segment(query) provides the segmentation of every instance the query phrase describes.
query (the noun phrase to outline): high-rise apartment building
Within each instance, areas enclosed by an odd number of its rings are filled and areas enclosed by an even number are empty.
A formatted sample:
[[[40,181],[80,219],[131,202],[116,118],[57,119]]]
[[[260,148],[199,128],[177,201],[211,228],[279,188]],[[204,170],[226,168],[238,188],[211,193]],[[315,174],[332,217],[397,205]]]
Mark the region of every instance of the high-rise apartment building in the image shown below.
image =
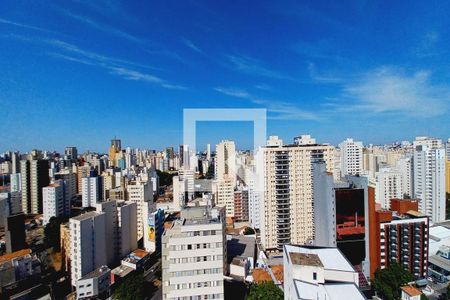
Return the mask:
[[[106,241],[109,243],[105,253],[108,265],[113,265],[128,254],[137,248],[137,218],[136,203],[130,202],[112,200],[95,204],[97,213],[105,213],[105,227]]]
[[[223,276],[227,271],[226,239],[225,234],[225,209],[217,207],[212,208],[205,206],[187,207],[181,211],[181,219],[174,221],[171,228],[166,230],[162,237],[162,284],[163,288],[162,299],[178,299],[186,297],[193,299],[224,299],[224,285]]]
[[[387,210],[376,211],[375,220],[376,218],[376,227],[371,229],[371,233],[376,236],[373,243],[370,248],[372,276],[374,271],[378,268],[383,269],[387,267],[393,262],[399,263],[404,268],[409,271],[417,278],[423,278],[427,276],[429,238],[428,227],[428,218],[414,210],[395,212]],[[410,201],[408,200],[394,200],[397,201]]]
[[[95,207],[96,203],[101,201],[100,177],[96,176],[92,176],[94,177],[83,177],[82,180],[82,206],[85,207]]]
[[[217,181],[217,185],[216,202],[217,205],[224,206],[226,209],[226,216],[229,217],[234,217],[235,215],[234,198],[234,190],[233,183],[231,178],[224,178],[222,179]]]
[[[73,171],[71,168],[65,168],[56,173],[55,174],[55,180],[63,180],[64,182],[65,198],[69,201],[69,205],[72,200],[76,199],[77,189],[77,176]]]
[[[419,206],[419,211],[426,215],[431,217],[431,222],[439,222],[446,219],[445,186],[445,151],[441,140],[425,137],[417,137],[413,143],[414,149],[414,197],[420,199]]]
[[[226,179],[230,179],[234,189],[236,185],[236,154],[235,143],[232,141],[225,140],[216,145],[215,168],[215,179],[219,181]]]
[[[48,160],[33,159],[31,160],[22,160],[20,163],[21,175],[22,197],[22,209],[25,214],[39,214],[43,212],[42,188],[48,185],[50,181],[49,178],[49,165]]]
[[[355,175],[362,174],[363,168],[363,146],[362,142],[355,141],[350,138],[346,139],[346,140],[339,144],[341,159],[341,173],[342,177],[346,175]]]
[[[402,178],[402,194],[411,197],[413,196],[413,159],[411,155],[405,155],[397,160],[395,168],[401,174]]]
[[[71,276],[71,282],[72,286],[76,286],[77,280],[99,267],[107,264],[107,256],[105,255],[107,248],[111,246],[111,241],[106,240],[106,213],[89,212],[72,218],[69,220],[71,244],[70,245]]]
[[[336,247],[336,203],[334,187],[334,177],[331,172],[327,172],[326,165],[324,161],[313,162],[313,194],[314,216],[314,245],[324,247]]]
[[[49,222],[51,217],[55,217],[70,216],[70,199],[66,198],[65,189],[66,189],[64,180],[56,180],[48,186],[42,189],[43,197],[43,224],[45,225]]]
[[[67,159],[72,160],[77,160],[78,156],[77,148],[73,146],[69,146],[65,148],[65,152],[64,153],[67,157]]]
[[[112,138],[111,143],[109,150],[109,158],[110,166],[112,166],[116,167],[117,165],[117,161],[118,155],[121,151],[121,140],[119,139],[113,139]]]
[[[242,221],[248,221],[249,219],[249,192],[248,188],[244,187],[236,191],[234,191],[234,214],[235,220]]]
[[[310,143],[310,139],[298,139],[296,144],[286,145],[277,137],[270,137],[266,146],[260,149],[258,155],[262,155],[256,171],[262,184],[262,197],[260,201],[260,220],[261,242],[265,249],[274,248],[282,249],[283,245],[288,243],[303,244],[313,240],[314,236],[314,219],[312,187],[312,162],[320,160],[325,161],[327,171],[331,172],[333,168],[333,160],[334,150],[333,146]]]
[[[386,209],[390,209],[390,200],[396,198],[403,198],[403,178],[402,173],[394,169],[388,168],[382,168],[375,176],[377,183],[376,199],[378,203],[380,203],[382,208]]]
[[[137,239],[141,239],[144,234],[144,224],[143,220],[144,220],[143,216],[147,215],[146,207],[145,202],[153,203],[153,197],[152,186],[150,182],[144,182],[138,179],[134,181],[129,182],[127,187],[128,201],[136,203],[137,207]]]

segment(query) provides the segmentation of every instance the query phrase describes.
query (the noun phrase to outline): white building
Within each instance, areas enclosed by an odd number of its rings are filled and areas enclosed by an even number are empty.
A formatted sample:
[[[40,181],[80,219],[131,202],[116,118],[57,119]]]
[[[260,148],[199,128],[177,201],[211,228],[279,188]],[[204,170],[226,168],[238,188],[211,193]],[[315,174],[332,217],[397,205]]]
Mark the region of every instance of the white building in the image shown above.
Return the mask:
[[[194,297],[191,299],[224,299],[224,285],[223,276],[227,271],[227,263],[225,229],[225,212],[223,208],[215,207],[200,206],[186,208],[181,211],[181,219],[174,222],[171,228],[165,231],[162,237],[162,273],[163,299],[180,299],[184,297]]]
[[[320,300],[340,300],[344,299],[361,300],[366,299],[364,295],[358,290],[359,278],[358,274],[351,265],[337,248],[324,248],[301,246],[285,245],[283,253],[284,279],[284,299],[289,300],[297,299]]]
[[[84,214],[71,218],[69,222],[70,230],[70,250],[71,272],[71,280],[72,286],[76,286],[77,280],[81,278],[85,275],[102,266],[107,264],[107,257],[105,254],[108,245],[109,248],[112,242],[106,240],[106,213],[89,212]]]
[[[302,244],[314,240],[314,220],[312,186],[312,162],[319,160],[325,160],[327,172],[333,171],[333,165],[334,147],[327,145],[320,145],[308,143],[304,144],[284,145],[281,139],[277,137],[270,137],[266,147],[260,149],[258,154],[263,156],[258,162],[256,172],[262,185],[262,196],[260,200],[260,219],[261,241],[264,248],[276,248],[281,249],[283,245],[289,243]]]
[[[139,178],[135,181],[131,181],[127,186],[128,200],[129,201],[136,203],[137,207],[137,238],[138,240],[143,237],[144,231],[143,226],[143,216],[147,214],[144,204],[146,202],[153,202],[153,197],[152,186],[151,182],[142,182]]]
[[[100,196],[101,195],[100,190],[100,177],[95,176],[97,177],[83,177],[82,180],[82,206],[85,207],[95,207],[96,203],[101,201]]]
[[[51,217],[70,216],[70,199],[66,199],[65,188],[65,182],[62,180],[57,180],[48,186],[42,189],[43,197],[43,224],[46,225],[49,221]]]
[[[401,173],[402,179],[402,193],[403,195],[407,195],[411,197],[413,196],[413,161],[412,156],[409,156],[405,155],[398,160],[395,168]]]
[[[10,191],[13,192],[20,192],[21,190],[21,174],[19,173],[14,173],[10,175]]]
[[[96,204],[96,212],[105,214],[106,231],[106,240],[108,241],[109,245],[106,250],[107,264],[112,265],[119,261],[129,253],[137,248],[137,218],[136,203],[130,202],[112,200],[110,201],[102,202]]]
[[[354,141],[350,138],[346,139],[346,140],[339,144],[341,159],[341,176],[362,174],[363,168],[363,146],[362,142]]]
[[[68,201],[72,201],[72,200],[76,199],[77,189],[77,176],[70,167],[65,169],[61,170],[55,174],[55,179],[57,180],[59,179],[64,180],[65,192],[65,196]]]
[[[403,178],[402,173],[394,169],[385,167],[380,169],[380,171],[375,174],[376,182],[377,182],[376,201],[381,204],[382,209],[390,209],[390,199],[402,199],[404,195],[403,194]]]
[[[419,211],[431,217],[431,222],[438,222],[446,220],[445,201],[445,150],[442,144],[441,140],[434,139],[426,137],[417,137],[413,143],[414,149],[414,197],[419,199]]]
[[[313,193],[314,215],[314,231],[315,235],[314,240],[314,245],[325,247],[336,247],[336,202],[334,188],[334,178],[332,173],[326,171],[326,166],[325,162],[315,162],[313,165]]]
[[[107,296],[111,282],[111,270],[105,265],[87,274],[78,280],[77,279],[76,287],[77,299],[92,299],[102,295]]]

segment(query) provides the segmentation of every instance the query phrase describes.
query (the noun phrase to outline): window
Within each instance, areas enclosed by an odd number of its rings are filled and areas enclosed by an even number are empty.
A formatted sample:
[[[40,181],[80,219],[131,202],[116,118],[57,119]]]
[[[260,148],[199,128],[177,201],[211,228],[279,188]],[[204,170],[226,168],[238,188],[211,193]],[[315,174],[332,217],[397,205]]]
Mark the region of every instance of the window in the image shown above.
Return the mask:
[[[317,280],[317,273],[315,272],[313,272],[313,280]]]

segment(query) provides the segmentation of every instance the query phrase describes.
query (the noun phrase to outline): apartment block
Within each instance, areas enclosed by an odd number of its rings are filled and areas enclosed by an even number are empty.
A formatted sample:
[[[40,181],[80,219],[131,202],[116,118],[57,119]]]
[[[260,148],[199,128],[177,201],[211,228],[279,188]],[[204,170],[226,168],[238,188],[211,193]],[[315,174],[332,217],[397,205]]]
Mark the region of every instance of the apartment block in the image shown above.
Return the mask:
[[[260,200],[260,217],[261,243],[265,249],[276,248],[281,250],[283,245],[289,243],[302,244],[312,241],[314,237],[314,220],[312,184],[312,162],[321,160],[325,162],[327,171],[331,172],[333,168],[334,149],[332,146],[316,144],[313,138],[296,139],[296,143],[289,145],[284,145],[282,140],[277,137],[270,137],[266,146],[259,149],[257,156],[262,155],[258,160],[256,173],[259,177],[258,181],[262,183],[262,196]]]
[[[223,276],[227,271],[225,224],[225,209],[217,207],[199,206],[197,207],[187,207],[181,211],[181,218],[173,223],[171,228],[166,230],[162,237],[162,261],[163,299],[224,299],[224,285]]]

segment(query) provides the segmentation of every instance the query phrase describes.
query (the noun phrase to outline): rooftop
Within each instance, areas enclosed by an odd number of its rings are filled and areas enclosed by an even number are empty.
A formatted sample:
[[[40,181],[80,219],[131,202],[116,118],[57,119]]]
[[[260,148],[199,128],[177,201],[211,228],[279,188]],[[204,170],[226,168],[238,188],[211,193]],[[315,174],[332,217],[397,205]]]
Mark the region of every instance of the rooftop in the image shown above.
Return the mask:
[[[319,258],[324,268],[330,270],[337,270],[349,272],[355,272],[352,266],[349,262],[340,251],[339,249],[335,248],[316,247],[310,246],[305,246],[285,245],[284,248],[285,253],[289,253],[289,259],[293,253],[316,254]]]
[[[112,270],[111,273],[115,275],[120,277],[124,277],[128,275],[129,274],[134,271],[134,269],[130,267],[124,265],[120,265]]]
[[[250,257],[254,258],[255,256],[256,241],[255,238],[243,236],[232,236],[229,240],[227,236],[227,249],[228,263],[230,263],[234,257],[242,256],[243,257]]]
[[[362,293],[358,289],[356,285],[351,283],[342,283],[316,284],[305,282],[306,281],[295,280],[295,285],[299,299],[316,299],[339,300],[346,300],[350,299],[355,300],[361,300],[366,299]]]
[[[0,257],[0,264],[11,260],[12,259],[24,256],[32,253],[32,250],[30,249],[24,249],[10,253],[5,254],[1,256]]]
[[[314,254],[304,253],[298,253],[292,252],[290,253],[289,253],[292,263],[298,265],[310,266],[323,267],[323,265],[318,255]]]
[[[416,288],[409,285],[401,287],[402,291],[403,291],[410,296],[418,296],[422,294],[422,292]]]
[[[78,280],[83,280],[95,278],[99,277],[111,271],[107,266],[104,265],[87,274]]]
[[[265,270],[261,268],[255,268],[253,271],[252,275],[255,282],[257,283],[268,282],[272,281],[272,279],[269,273]]]
[[[95,211],[90,211],[71,218],[71,220],[81,221],[86,219],[94,217],[100,215],[100,213],[98,213]]]

